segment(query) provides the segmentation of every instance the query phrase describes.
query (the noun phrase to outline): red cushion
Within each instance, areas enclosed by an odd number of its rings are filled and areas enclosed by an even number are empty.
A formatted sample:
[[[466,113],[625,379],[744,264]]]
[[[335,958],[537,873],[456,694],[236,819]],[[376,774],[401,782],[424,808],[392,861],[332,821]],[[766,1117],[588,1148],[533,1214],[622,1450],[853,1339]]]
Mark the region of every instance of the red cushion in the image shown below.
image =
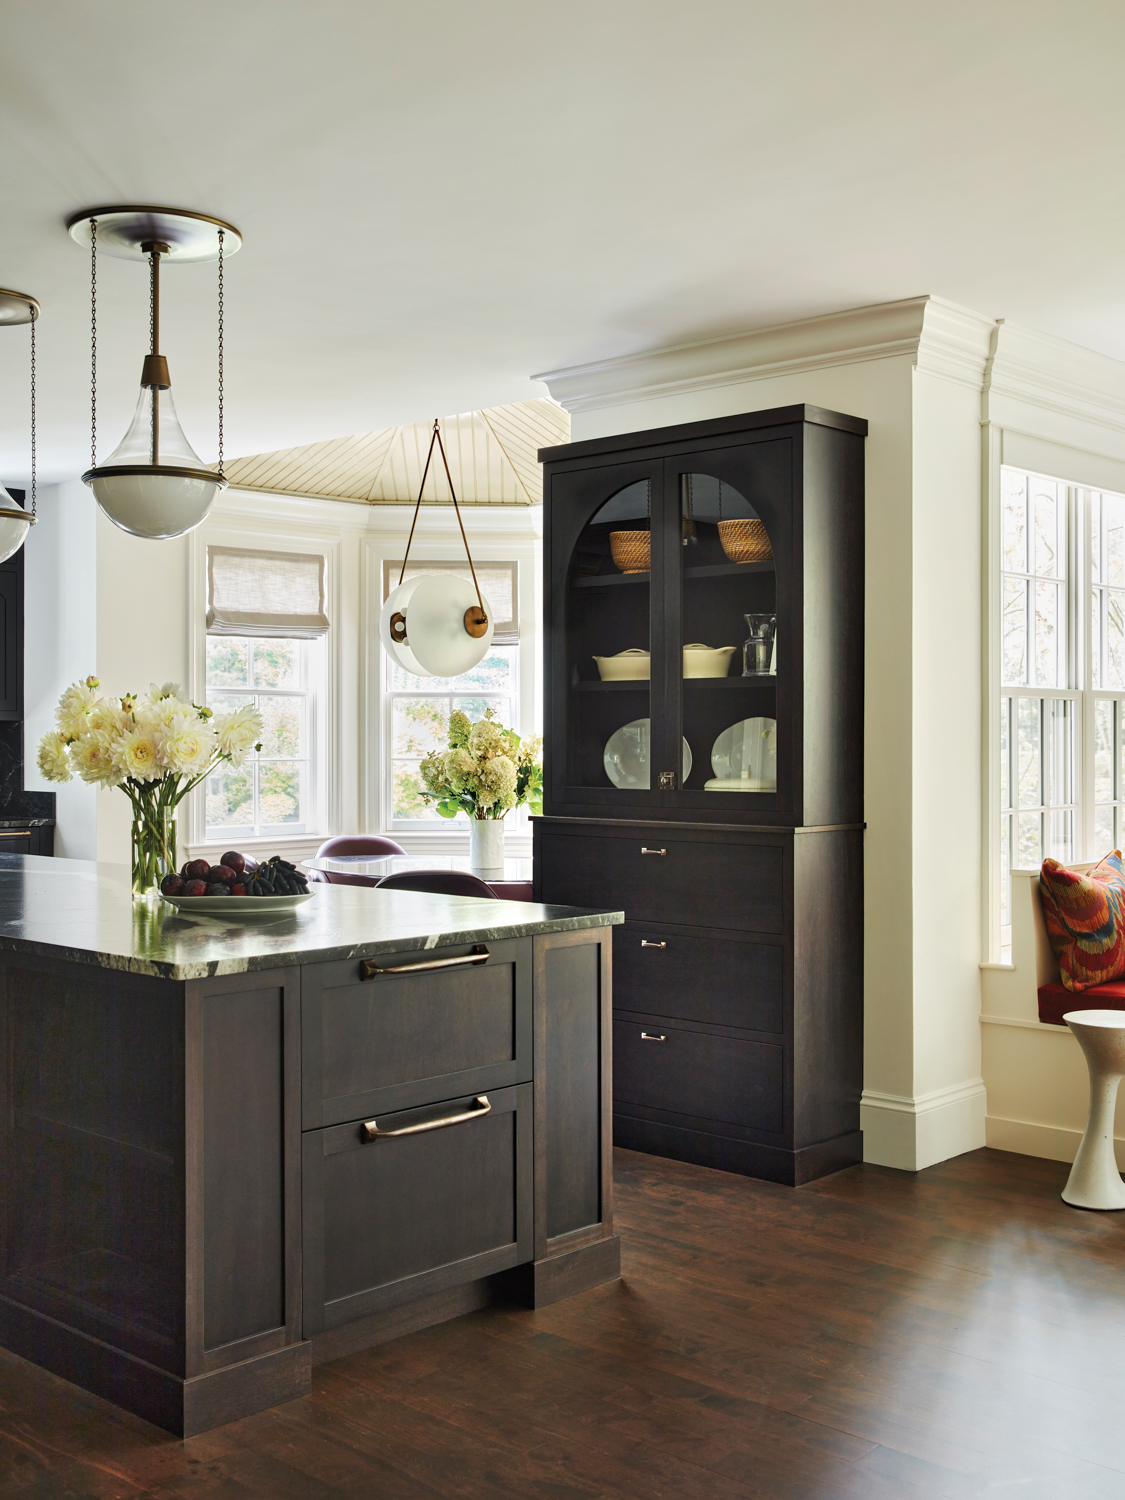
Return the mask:
[[[1043,861],[1040,876],[1040,897],[1047,934],[1059,962],[1062,984],[1073,993],[1105,984],[1125,974],[1125,872],[1120,851],[1113,850],[1087,875],[1082,875],[1049,858]]]
[[[1125,1011],[1125,981],[1115,981],[1087,989],[1078,995],[1057,981],[1038,987],[1039,1020],[1048,1024],[1064,1025],[1063,1017],[1067,1012],[1096,1009]]]

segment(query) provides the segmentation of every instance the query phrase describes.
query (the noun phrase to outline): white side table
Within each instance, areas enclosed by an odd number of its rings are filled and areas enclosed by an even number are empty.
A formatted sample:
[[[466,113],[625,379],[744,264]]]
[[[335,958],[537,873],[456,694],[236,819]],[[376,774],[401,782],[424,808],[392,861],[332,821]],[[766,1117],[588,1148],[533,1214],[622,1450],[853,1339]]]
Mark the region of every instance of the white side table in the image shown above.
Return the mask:
[[[1089,1209],[1125,1210],[1125,1184],[1118,1170],[1114,1153],[1114,1114],[1119,1085],[1125,1072],[1125,1012],[1088,1010],[1067,1013],[1062,1017],[1076,1037],[1086,1057],[1090,1079],[1090,1101],[1088,1121],[1062,1197],[1069,1204]]]

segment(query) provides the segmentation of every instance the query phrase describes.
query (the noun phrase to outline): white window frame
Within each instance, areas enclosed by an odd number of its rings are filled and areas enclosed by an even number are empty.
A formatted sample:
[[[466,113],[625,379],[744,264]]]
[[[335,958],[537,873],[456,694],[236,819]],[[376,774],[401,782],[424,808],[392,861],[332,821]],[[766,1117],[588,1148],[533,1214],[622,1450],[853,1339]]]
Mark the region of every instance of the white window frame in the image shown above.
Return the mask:
[[[383,600],[384,562],[402,558],[413,517],[413,507],[379,507],[380,532],[366,537],[361,572],[365,697],[363,733],[362,828],[393,837],[412,853],[460,853],[468,851],[468,820],[441,820],[398,830],[388,826],[389,763],[391,750],[388,698],[390,670],[377,627]],[[543,595],[542,552],[542,507],[480,507],[466,508],[465,520],[474,555],[490,561],[510,561],[518,563],[519,619],[516,704],[521,738],[542,731],[542,683],[539,635]],[[409,555],[420,561],[464,563],[464,547],[451,506],[426,507]],[[525,809],[509,821],[505,847],[512,857],[529,857],[531,850],[531,828]]]
[[[205,686],[205,693],[221,695],[288,698],[303,698],[306,753],[303,757],[262,757],[252,754],[246,763],[268,764],[275,760],[299,759],[306,763],[302,791],[302,804],[307,816],[299,823],[211,826],[206,823],[206,803],[204,799],[204,836],[208,844],[241,839],[256,842],[318,835],[325,825],[322,766],[325,731],[323,720],[325,650],[323,636],[313,639],[296,639],[300,657],[302,683],[300,688]],[[216,640],[248,639],[277,640],[277,637],[256,637],[249,632],[246,637],[214,636]],[[206,783],[201,791],[206,795]]]
[[[299,833],[286,825],[259,837],[244,835],[212,836],[207,833],[204,787],[190,794],[180,813],[179,843],[190,857],[213,857],[230,846],[225,837],[238,837],[240,852],[279,854],[291,859],[307,859],[335,828],[355,826],[356,812],[343,813],[342,804],[348,773],[359,754],[357,746],[351,752],[340,719],[348,704],[340,686],[342,658],[357,622],[355,593],[348,593],[341,555],[349,540],[347,526],[333,524],[341,507],[335,502],[228,492],[206,522],[187,538],[190,609],[189,680],[193,701],[203,703],[206,696],[207,545],[279,552],[303,552],[325,557],[325,609],[330,623],[327,633],[309,644],[319,650],[320,661],[309,664],[317,674],[317,704],[313,728],[316,756],[310,778],[314,788],[314,815]],[[340,522],[353,520],[348,506]]]
[[[1000,872],[1003,853],[999,826],[1004,810],[1001,797],[1001,714],[1003,701],[1010,699],[1014,721],[1019,698],[1040,703],[1040,785],[1047,785],[1046,719],[1052,700],[1073,703],[1073,800],[1023,808],[1024,814],[1041,814],[1041,856],[1050,853],[1047,821],[1053,811],[1073,810],[1074,846],[1070,859],[1076,865],[1102,856],[1108,851],[1095,841],[1096,806],[1095,797],[1096,705],[1104,700],[1114,703],[1114,843],[1125,837],[1125,776],[1121,762],[1125,724],[1125,689],[1094,688],[1090,655],[1090,617],[1093,587],[1090,551],[1090,498],[1094,493],[1125,495],[1109,485],[1083,483],[1011,460],[1003,462],[996,443],[992,456],[992,492],[997,502],[990,509],[989,577],[986,583],[986,603],[990,603],[991,646],[986,676],[988,700],[984,747],[988,762],[986,767],[985,890],[985,963],[1010,962],[1010,930],[1001,926]],[[1063,486],[1067,501],[1067,570],[1065,615],[1067,631],[1066,685],[1061,687],[1006,684],[1003,678],[1003,623],[1002,472],[1007,467]],[[1020,814],[1015,786],[1015,736],[1008,731],[1010,805],[1013,822]]]

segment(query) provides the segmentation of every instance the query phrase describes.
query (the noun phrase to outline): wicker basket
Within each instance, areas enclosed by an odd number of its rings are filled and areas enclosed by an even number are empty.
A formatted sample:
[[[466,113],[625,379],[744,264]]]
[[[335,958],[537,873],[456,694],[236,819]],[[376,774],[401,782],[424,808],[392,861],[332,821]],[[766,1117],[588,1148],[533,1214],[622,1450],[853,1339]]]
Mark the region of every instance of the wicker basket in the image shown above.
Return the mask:
[[[762,521],[755,519],[732,519],[718,522],[718,531],[724,553],[732,562],[747,563],[762,561],[772,558],[772,549],[766,529]]]
[[[610,533],[610,543],[612,559],[616,567],[624,573],[636,573],[650,571],[651,532],[647,531],[617,531]]]

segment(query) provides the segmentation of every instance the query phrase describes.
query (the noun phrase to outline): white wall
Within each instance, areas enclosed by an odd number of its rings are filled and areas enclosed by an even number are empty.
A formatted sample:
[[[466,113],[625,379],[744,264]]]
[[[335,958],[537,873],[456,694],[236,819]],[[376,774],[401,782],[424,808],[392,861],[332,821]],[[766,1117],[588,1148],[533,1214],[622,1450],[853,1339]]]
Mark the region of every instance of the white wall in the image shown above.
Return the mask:
[[[39,487],[38,521],[25,543],[25,713],[24,738],[25,786],[30,790],[46,790],[56,793],[55,855],[62,857],[97,858],[97,791],[76,780],[62,786],[45,782],[36,768],[37,745],[43,734],[54,727],[54,709],[65,687],[97,670],[95,503],[86,486],[76,481],[64,485]]]
[[[912,1170],[984,1144],[979,1028],[980,688],[980,396],[992,321],[932,299],[921,298],[765,330],[727,340],[544,375],[553,396],[571,411],[573,441],[795,403],[815,404],[867,419],[866,470],[865,946],[865,1088],[862,1115],[867,1160]],[[948,657],[951,635],[963,655]]]

